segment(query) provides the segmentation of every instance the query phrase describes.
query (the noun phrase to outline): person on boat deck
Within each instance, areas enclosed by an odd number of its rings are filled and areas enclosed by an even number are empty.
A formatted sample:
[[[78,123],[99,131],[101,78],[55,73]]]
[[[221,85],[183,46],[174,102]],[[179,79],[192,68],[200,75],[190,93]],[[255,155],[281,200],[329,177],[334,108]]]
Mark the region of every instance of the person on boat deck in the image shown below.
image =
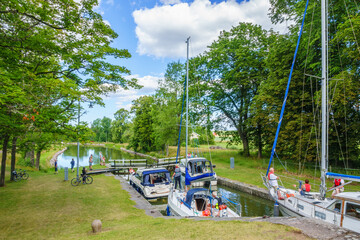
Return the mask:
[[[177,189],[177,184],[179,184],[179,188],[180,190],[182,189],[181,182],[181,172],[178,164],[177,166],[176,164],[175,169],[175,170],[172,177],[174,178],[175,176],[175,189]]]
[[[341,185],[344,185],[345,183],[343,179],[334,179],[334,183],[332,187],[332,188],[337,187]],[[338,187],[340,188],[336,188],[332,193],[332,197],[339,193],[344,191],[344,187]]]
[[[277,179],[280,177],[277,177],[274,173],[274,168],[270,168],[268,176],[269,182],[270,184],[274,189],[277,193],[277,195],[279,200],[283,200],[284,198],[282,197],[280,192],[279,189]]]
[[[307,179],[306,178],[305,183],[306,184],[300,185],[299,191],[301,195],[305,195],[305,193],[309,193],[311,190],[311,185],[309,184],[309,180]]]
[[[213,191],[212,194],[213,199],[211,201],[211,209],[208,210],[212,210],[213,216],[218,217],[220,216],[219,206],[222,204],[222,201],[220,197],[217,197],[217,192],[215,191]],[[208,206],[210,209],[210,204]]]

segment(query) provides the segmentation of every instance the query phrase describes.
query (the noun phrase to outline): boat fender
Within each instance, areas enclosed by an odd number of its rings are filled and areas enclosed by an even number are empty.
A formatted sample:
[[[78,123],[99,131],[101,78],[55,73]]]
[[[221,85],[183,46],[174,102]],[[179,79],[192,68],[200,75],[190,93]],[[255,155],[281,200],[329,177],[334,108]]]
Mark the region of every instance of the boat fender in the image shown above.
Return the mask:
[[[227,205],[223,204],[219,206],[219,210],[222,210],[227,209]]]
[[[290,194],[286,193],[286,197],[289,198],[290,197],[294,197],[295,195],[291,193]]]
[[[211,213],[210,212],[207,208],[206,210],[202,211],[202,216],[210,216]]]

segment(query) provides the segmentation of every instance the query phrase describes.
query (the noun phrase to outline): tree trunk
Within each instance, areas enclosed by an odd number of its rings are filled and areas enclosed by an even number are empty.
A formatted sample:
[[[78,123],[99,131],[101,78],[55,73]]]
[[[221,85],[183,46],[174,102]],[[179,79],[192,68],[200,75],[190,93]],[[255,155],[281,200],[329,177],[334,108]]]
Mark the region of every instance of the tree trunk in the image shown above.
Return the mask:
[[[2,158],[1,170],[0,181],[0,187],[3,187],[5,184],[5,171],[6,167],[7,149],[9,139],[9,135],[7,134],[6,133],[3,139],[3,143]]]
[[[34,152],[36,151],[32,150],[30,152],[30,158],[31,166],[33,167],[34,166],[34,162],[35,156],[34,157],[35,153]]]
[[[11,160],[11,171],[10,171],[11,173],[15,170],[16,158],[16,144],[18,137],[13,137],[12,142]],[[11,181],[14,180],[13,177],[12,173],[11,175],[10,173],[10,179]]]
[[[249,144],[247,136],[244,136],[244,138],[242,138],[244,153],[245,156],[250,156],[249,148]]]
[[[166,157],[168,157],[169,153],[169,146],[170,145],[166,144]]]
[[[262,131],[262,125],[260,124],[258,124],[258,158],[261,159],[262,157],[262,137],[261,133],[262,135],[261,129]]]
[[[38,150],[36,153],[36,169],[39,170],[39,163],[41,154],[41,150]]]

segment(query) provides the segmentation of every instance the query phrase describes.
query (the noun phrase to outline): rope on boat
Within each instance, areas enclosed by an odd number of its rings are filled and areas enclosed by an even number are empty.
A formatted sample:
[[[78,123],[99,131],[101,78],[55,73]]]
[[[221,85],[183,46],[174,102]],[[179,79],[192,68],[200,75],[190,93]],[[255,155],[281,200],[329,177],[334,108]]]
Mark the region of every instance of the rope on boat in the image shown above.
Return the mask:
[[[272,149],[269,163],[266,175],[268,175],[271,164],[275,150],[278,136],[279,134],[280,129],[285,108],[291,81],[293,71],[297,54],[300,43],[300,40],[302,35],[305,18],[308,6],[309,0],[307,0],[305,9],[304,13],[301,27],[299,35],[295,52],[293,59],[293,60],[289,77],[286,90],[282,107],[280,115],[277,129],[273,145]]]

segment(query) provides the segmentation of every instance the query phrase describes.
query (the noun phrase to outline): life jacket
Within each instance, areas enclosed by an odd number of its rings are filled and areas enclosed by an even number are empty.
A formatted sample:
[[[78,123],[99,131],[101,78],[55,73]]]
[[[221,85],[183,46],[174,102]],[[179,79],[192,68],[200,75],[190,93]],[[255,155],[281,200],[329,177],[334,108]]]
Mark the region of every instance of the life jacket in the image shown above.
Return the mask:
[[[217,204],[215,206],[216,209],[218,209],[220,208],[218,207],[223,205],[221,197],[215,197],[216,200],[217,198]]]
[[[304,184],[305,188],[305,189],[306,192],[310,192],[311,189],[311,185],[309,184]]]
[[[334,183],[335,187],[342,185],[341,184],[341,179],[334,179]]]
[[[268,180],[270,180],[270,175],[274,172],[269,172],[268,175]]]

